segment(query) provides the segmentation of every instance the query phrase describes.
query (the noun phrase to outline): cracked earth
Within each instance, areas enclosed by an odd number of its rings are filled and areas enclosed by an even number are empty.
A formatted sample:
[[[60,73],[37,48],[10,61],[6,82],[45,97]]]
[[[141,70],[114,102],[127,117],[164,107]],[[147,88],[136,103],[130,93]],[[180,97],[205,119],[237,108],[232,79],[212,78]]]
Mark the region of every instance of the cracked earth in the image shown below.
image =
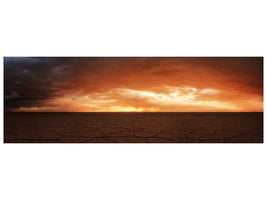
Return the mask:
[[[263,113],[5,113],[4,124],[4,142],[7,143],[263,143]]]

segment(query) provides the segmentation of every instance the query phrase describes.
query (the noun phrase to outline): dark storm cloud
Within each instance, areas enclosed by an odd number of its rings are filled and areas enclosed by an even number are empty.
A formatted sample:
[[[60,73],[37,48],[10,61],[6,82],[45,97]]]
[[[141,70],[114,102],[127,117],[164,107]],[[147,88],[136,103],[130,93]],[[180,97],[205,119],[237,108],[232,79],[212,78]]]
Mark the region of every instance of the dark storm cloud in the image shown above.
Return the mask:
[[[99,58],[80,58],[48,57],[4,57],[4,90],[5,106],[6,110],[23,107],[30,107],[40,105],[55,97],[61,96],[67,92],[70,92],[77,87],[74,81],[76,76],[83,73],[84,69],[95,71],[92,69],[97,67],[93,62]],[[98,61],[99,68],[105,59]]]
[[[66,84],[62,77],[67,74],[64,70],[61,77],[60,74],[51,74],[56,67],[60,66],[64,67],[64,59],[48,58],[42,58],[12,57],[8,57],[4,59],[5,68],[4,69],[4,79],[5,95],[4,93],[5,101],[5,107],[8,111],[8,109],[17,108],[25,106],[35,106],[41,103],[58,94],[60,87],[56,86],[58,82],[63,85]]]

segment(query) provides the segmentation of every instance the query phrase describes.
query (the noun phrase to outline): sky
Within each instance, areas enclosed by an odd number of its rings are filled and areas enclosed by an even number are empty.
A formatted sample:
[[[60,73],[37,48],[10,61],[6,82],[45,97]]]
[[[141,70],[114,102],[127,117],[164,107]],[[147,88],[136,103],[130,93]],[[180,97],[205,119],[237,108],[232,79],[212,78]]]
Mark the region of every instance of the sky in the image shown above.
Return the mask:
[[[258,57],[4,57],[4,103],[5,111],[24,112],[263,112],[263,57]]]

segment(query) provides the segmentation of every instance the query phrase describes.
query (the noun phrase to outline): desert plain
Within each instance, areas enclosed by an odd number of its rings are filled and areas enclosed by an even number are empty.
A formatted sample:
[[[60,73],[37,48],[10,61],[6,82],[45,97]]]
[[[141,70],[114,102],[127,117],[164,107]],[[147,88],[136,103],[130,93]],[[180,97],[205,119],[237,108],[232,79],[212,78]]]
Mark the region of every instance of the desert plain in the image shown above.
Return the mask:
[[[11,112],[4,115],[4,143],[263,143],[263,112],[247,113],[21,113]]]

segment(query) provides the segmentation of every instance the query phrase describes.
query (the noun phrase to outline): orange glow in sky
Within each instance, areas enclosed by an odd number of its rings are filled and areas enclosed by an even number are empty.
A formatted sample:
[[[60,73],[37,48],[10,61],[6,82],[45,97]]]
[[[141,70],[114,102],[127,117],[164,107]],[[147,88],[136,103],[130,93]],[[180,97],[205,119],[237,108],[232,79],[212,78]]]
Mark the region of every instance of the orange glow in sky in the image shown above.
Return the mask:
[[[242,111],[243,109],[242,105],[238,105],[233,102],[224,101],[217,99],[215,95],[220,95],[221,91],[213,89],[205,89],[199,90],[195,88],[188,88],[190,87],[183,88],[164,86],[162,89],[165,93],[157,93],[149,91],[141,91],[123,88],[116,88],[105,93],[100,93],[84,96],[67,96],[51,100],[46,107],[33,107],[27,108],[21,107],[18,111],[56,111],[64,110],[68,111],[85,112],[149,112],[166,111],[170,112],[174,110],[178,110],[181,112],[186,112],[188,111],[193,112],[197,110],[198,112],[219,111],[225,111],[229,112]],[[261,99],[250,100],[250,107],[255,106],[255,109],[263,109]],[[206,98],[202,99],[203,95]]]
[[[20,61],[5,69],[5,103],[11,111],[37,112],[133,112],[263,112],[263,69],[262,58],[86,58],[60,58],[48,62],[35,62],[28,59],[26,64]],[[13,65],[18,66],[12,71]],[[5,66],[9,64],[10,60]]]

